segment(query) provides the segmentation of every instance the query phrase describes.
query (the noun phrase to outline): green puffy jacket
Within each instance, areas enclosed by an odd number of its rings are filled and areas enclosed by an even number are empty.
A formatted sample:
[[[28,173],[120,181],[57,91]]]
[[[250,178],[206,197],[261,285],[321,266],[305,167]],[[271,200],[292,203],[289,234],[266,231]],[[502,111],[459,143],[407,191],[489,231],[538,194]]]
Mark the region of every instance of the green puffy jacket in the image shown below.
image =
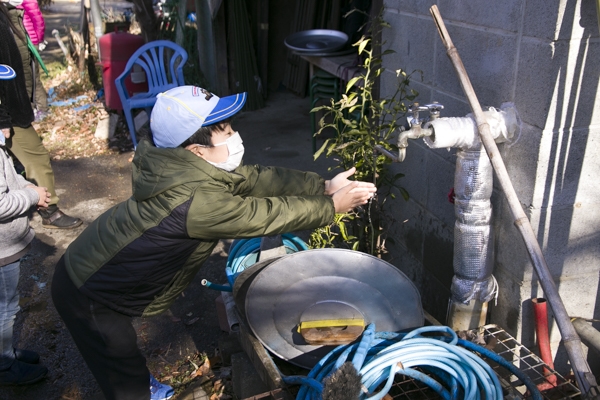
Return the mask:
[[[220,239],[260,237],[319,227],[332,221],[335,212],[332,197],[324,195],[324,180],[318,174],[274,167],[240,166],[233,173],[216,168],[184,148],[159,149],[143,139],[137,148],[133,163],[133,197],[108,210],[86,228],[83,233],[66,249],[64,257],[68,273],[77,287],[89,297],[119,312],[133,316],[150,316],[165,311],[195,276]]]

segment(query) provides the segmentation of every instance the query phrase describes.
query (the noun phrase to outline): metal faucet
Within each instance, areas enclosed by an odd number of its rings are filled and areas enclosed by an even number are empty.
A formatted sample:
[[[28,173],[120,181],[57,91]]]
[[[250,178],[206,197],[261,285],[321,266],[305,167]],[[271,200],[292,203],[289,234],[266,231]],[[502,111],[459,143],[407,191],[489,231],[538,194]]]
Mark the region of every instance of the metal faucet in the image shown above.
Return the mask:
[[[375,150],[390,158],[395,162],[400,162],[404,161],[408,144],[408,139],[416,139],[431,135],[433,132],[432,128],[424,128],[422,124],[436,119],[440,116],[440,112],[445,107],[441,104],[436,102],[422,106],[416,102],[410,106],[407,118],[409,129],[402,127],[400,129],[400,133],[397,140],[398,154],[397,156],[389,151],[380,146],[375,146]],[[419,118],[419,114],[426,111],[429,113],[428,118]]]
[[[408,139],[416,139],[431,135],[433,132],[432,128],[424,128],[422,124],[437,119],[440,115],[440,113],[444,106],[434,101],[433,103],[422,106],[418,103],[414,103],[409,109],[408,121],[409,125],[409,129],[402,128],[398,137],[397,144],[399,151],[399,163],[404,160],[408,143]],[[428,118],[419,118],[419,114],[426,111],[429,113]]]

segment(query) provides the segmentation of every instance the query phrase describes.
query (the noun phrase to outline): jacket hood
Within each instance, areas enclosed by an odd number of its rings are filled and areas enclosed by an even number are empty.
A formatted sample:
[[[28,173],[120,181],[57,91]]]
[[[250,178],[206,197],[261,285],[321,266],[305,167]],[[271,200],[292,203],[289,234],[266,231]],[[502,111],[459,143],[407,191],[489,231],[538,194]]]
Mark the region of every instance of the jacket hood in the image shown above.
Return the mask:
[[[133,161],[132,182],[133,197],[138,201],[147,200],[175,187],[182,185],[198,183],[208,180],[222,182],[227,185],[235,185],[246,179],[241,175],[225,171],[215,167],[190,151],[183,148],[157,148],[146,139],[142,139],[137,147]]]

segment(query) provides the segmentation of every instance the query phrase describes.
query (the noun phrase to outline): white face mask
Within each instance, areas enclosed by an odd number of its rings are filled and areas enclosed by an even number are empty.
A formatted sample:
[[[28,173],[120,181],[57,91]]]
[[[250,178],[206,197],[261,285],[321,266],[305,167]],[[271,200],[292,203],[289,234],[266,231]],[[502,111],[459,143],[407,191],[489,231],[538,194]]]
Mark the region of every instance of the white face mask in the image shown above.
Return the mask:
[[[3,0],[3,2],[7,3],[13,6],[14,7],[20,6],[23,2],[23,0],[11,0],[5,1]]]
[[[243,142],[238,132],[236,132],[224,142],[220,143],[214,145],[214,147],[226,145],[229,153],[227,160],[223,162],[216,163],[206,160],[211,164],[218,168],[228,171],[232,171],[237,168],[240,164],[244,153],[244,149]]]

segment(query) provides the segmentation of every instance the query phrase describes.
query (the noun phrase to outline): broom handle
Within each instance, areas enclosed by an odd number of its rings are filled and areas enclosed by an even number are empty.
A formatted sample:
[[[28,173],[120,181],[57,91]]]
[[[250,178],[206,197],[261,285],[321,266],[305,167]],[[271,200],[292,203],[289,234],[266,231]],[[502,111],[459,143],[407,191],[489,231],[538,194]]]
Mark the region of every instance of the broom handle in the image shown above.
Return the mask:
[[[433,5],[430,10],[443,43],[447,50],[447,54],[455,68],[463,90],[472,108],[479,131],[480,137],[496,173],[500,185],[507,199],[514,218],[514,222],[520,232],[546,297],[551,307],[558,326],[574,373],[580,390],[586,398],[600,398],[600,393],[594,376],[591,372],[583,352],[580,339],[571,322],[548,267],[530,222],[522,208],[487,122],[461,59],[451,40],[447,30],[436,5]]]

